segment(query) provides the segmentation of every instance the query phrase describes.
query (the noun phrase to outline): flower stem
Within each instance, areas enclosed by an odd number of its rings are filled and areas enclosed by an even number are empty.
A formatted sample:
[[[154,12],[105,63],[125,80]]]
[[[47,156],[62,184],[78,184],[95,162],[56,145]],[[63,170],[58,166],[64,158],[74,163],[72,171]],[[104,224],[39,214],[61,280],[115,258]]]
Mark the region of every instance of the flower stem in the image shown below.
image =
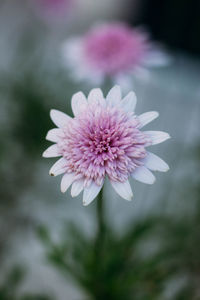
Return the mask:
[[[104,230],[104,207],[103,192],[103,188],[102,188],[99,194],[99,196],[97,202],[97,217],[98,233],[100,235],[102,235]]]
[[[104,204],[103,193],[103,189],[102,189],[99,194],[97,199],[96,210],[97,224],[97,228],[96,237],[94,243],[94,268],[95,272],[93,275],[93,286],[92,284],[94,299],[104,299],[104,291],[105,287],[104,286],[104,282],[102,279],[103,270],[104,262],[105,240],[105,230],[106,228],[104,216]]]
[[[105,229],[104,212],[104,207],[103,192],[103,188],[102,188],[98,196],[97,203],[97,209],[96,213],[97,217],[97,231],[95,243],[95,247],[96,259],[98,260],[102,253],[102,249],[104,237]]]

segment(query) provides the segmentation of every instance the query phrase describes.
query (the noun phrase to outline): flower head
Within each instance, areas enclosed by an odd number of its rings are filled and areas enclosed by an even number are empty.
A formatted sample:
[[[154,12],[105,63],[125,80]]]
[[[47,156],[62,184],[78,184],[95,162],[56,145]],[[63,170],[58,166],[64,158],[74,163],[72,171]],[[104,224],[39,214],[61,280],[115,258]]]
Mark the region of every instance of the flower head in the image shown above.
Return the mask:
[[[137,29],[133,29],[127,25],[122,23],[113,23],[109,24],[105,24],[97,26],[91,30],[81,38],[72,39],[66,42],[63,47],[63,54],[66,62],[71,68],[75,78],[80,79],[87,79],[97,84],[101,83],[105,77],[109,77],[115,81],[118,81],[125,76],[139,73],[145,66],[166,63],[166,56],[160,52],[156,51],[153,48],[152,44],[145,33]]]
[[[46,138],[51,141],[56,143],[49,147],[43,154],[44,157],[52,157],[63,156],[53,166],[50,170],[50,174],[54,176],[64,174],[61,183],[61,191],[65,192],[72,183],[71,196],[77,196],[83,189],[83,201],[84,205],[88,205],[97,195],[102,188],[106,175],[116,191],[121,197],[130,201],[133,196],[129,181],[129,177],[131,177],[148,184],[154,183],[155,178],[150,170],[156,171],[168,171],[168,165],[161,159],[152,153],[148,152],[146,148],[151,145],[157,144],[162,142],[170,137],[167,133],[159,131],[141,131],[141,128],[159,116],[155,111],[148,112],[138,116],[133,112],[135,111],[136,99],[134,92],[130,92],[125,98],[121,99],[121,91],[119,85],[111,89],[105,99],[100,89],[94,89],[89,93],[88,100],[81,91],[77,93],[72,97],[72,109],[75,117],[73,118],[57,110],[51,110],[50,114],[53,121],[58,127],[49,131]]]
[[[144,36],[140,33],[131,29],[127,26],[123,24],[114,24],[95,29],[87,34],[83,42],[83,47],[85,58],[88,64],[92,67],[100,70],[107,75],[115,74],[129,70],[135,66],[139,65],[149,46],[147,41]]]

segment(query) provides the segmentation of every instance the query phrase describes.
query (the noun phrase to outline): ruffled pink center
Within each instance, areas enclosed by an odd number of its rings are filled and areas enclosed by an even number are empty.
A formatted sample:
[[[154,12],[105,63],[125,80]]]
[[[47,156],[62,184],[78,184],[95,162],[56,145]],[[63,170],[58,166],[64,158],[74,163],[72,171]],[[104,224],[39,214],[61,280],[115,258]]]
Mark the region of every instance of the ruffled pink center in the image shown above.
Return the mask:
[[[58,146],[62,154],[66,159],[67,163],[67,172],[75,172],[78,178],[84,178],[86,185],[93,181],[100,185],[107,174],[110,180],[123,182],[127,180],[129,175],[138,167],[142,165],[141,159],[146,156],[145,144],[149,143],[149,138],[138,129],[139,122],[136,116],[131,113],[125,113],[120,109],[108,107],[107,108],[92,106],[90,106],[83,114],[71,120],[65,128],[63,128],[64,135]]]
[[[90,33],[85,37],[84,44],[84,50],[85,58],[87,62],[90,66],[99,70],[109,75],[116,74],[130,69],[134,66],[139,65],[148,47],[148,44],[145,35],[138,31],[134,31],[128,27],[122,24],[113,24],[97,28]]]

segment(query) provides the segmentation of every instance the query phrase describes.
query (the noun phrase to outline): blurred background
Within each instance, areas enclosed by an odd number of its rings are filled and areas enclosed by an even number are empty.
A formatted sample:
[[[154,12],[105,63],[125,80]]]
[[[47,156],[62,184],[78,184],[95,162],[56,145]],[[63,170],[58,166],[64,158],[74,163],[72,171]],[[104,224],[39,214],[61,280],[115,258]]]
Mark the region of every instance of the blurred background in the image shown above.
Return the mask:
[[[100,0],[43,1],[39,0],[0,0],[0,134],[1,138],[0,157],[0,300],[44,299],[67,300],[100,299],[169,300],[173,299],[182,300],[200,299],[200,159],[200,59],[200,2],[196,0]],[[69,192],[63,195],[59,189],[60,177],[52,178],[47,174],[54,160],[41,158],[42,153],[50,144],[45,139],[46,133],[53,125],[49,117],[49,109],[54,108],[72,114],[70,104],[71,97],[74,92],[81,90],[87,94],[93,86],[73,82],[62,62],[60,55],[60,48],[63,41],[74,34],[82,35],[97,21],[122,20],[133,26],[145,27],[150,33],[153,39],[164,45],[171,57],[171,63],[165,67],[150,70],[150,76],[147,81],[137,79],[134,83],[134,89],[138,97],[137,113],[152,110],[160,111],[160,117],[148,127],[152,129],[168,131],[172,137],[169,141],[156,147],[156,153],[168,162],[171,170],[165,174],[157,174],[157,180],[153,187],[134,182],[133,186],[135,198],[131,203],[124,201],[106,183],[105,192],[105,237],[97,257],[94,250],[97,227],[96,220],[96,200],[88,207],[82,207],[81,196],[72,200]],[[105,86],[103,93],[107,93],[110,87]],[[56,8],[52,3],[57,2]]]

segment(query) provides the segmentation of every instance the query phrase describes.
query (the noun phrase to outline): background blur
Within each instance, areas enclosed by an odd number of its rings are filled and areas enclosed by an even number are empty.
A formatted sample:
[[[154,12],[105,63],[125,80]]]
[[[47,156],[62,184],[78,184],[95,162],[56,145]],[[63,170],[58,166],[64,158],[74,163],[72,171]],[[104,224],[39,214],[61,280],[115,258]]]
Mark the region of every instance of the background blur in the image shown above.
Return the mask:
[[[71,0],[67,8],[57,11],[41,4],[40,0],[0,0],[0,134],[1,138],[0,159],[0,299],[5,300],[39,299],[74,300],[94,299],[183,300],[200,299],[200,161],[200,59],[200,2],[196,0],[100,0]],[[145,26],[149,31],[154,39],[164,44],[172,57],[171,64],[165,67],[151,70],[151,76],[145,81],[136,80],[134,86],[138,99],[137,113],[152,110],[160,111],[160,117],[150,125],[151,129],[163,130],[170,133],[172,139],[156,147],[156,152],[170,165],[170,171],[165,174],[157,174],[157,180],[153,187],[134,182],[134,201],[130,203],[121,199],[106,184],[106,220],[107,228],[105,241],[98,261],[93,258],[93,245],[96,229],[95,213],[96,201],[86,208],[82,206],[81,197],[72,200],[69,193],[63,195],[59,189],[60,178],[51,178],[48,174],[49,168],[53,163],[53,159],[42,159],[41,154],[50,145],[45,139],[46,132],[54,126],[49,117],[49,109],[54,108],[71,113],[70,101],[73,93],[80,90],[87,94],[92,86],[72,82],[62,63],[60,55],[60,45],[68,37],[74,34],[82,34],[96,22],[104,20],[122,20],[132,25]]]

